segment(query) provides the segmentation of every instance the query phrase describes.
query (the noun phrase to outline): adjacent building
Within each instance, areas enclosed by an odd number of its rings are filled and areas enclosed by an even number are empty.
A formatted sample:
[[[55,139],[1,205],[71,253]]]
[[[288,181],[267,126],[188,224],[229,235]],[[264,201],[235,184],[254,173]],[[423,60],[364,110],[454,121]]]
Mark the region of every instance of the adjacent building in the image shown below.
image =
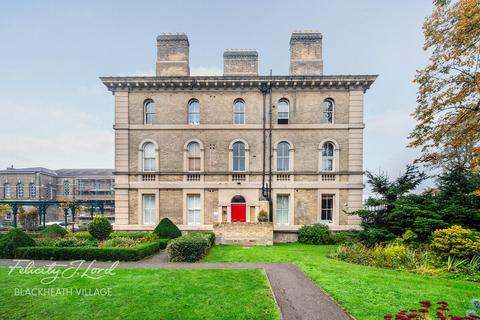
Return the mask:
[[[189,76],[189,39],[185,33],[163,34],[157,37],[156,76],[136,77],[102,77],[103,84],[113,93],[115,102],[115,228],[127,230],[151,230],[163,217],[168,217],[183,230],[211,230],[216,223],[256,223],[266,201],[271,201],[270,215],[276,237],[295,232],[303,224],[324,223],[334,230],[358,228],[360,218],[347,214],[362,207],[363,175],[363,122],[364,94],[377,77],[373,75],[323,75],[322,36],[319,32],[294,32],[290,39],[290,61],[289,74],[268,76],[258,74],[259,55],[254,49],[226,50],[223,55],[224,76]]]
[[[114,200],[114,178],[112,169],[67,169],[53,170],[41,167],[23,168],[14,168],[13,166],[4,170],[0,170],[0,200],[38,201],[54,201],[66,198],[81,200]],[[47,220],[57,220],[62,219],[64,213],[57,208],[52,206],[47,212]],[[105,213],[113,219],[113,207],[105,207]],[[83,215],[79,212],[78,216],[81,220]],[[89,217],[88,213],[84,215],[85,219]]]

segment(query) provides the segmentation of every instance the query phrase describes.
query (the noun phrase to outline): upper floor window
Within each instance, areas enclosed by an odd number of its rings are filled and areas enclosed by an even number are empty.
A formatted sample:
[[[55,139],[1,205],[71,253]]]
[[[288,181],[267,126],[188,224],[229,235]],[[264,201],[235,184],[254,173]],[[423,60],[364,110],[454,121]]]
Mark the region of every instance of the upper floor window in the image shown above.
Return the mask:
[[[36,187],[35,183],[31,182],[33,183],[30,183],[29,188],[30,198],[36,198]]]
[[[325,99],[323,103],[323,123],[333,123],[334,121],[334,103],[332,99],[328,98],[329,99]]]
[[[143,149],[143,171],[147,171],[152,172],[156,170],[155,161],[156,163],[156,153],[155,146],[152,142],[148,142],[144,144]]]
[[[188,160],[188,171],[200,171],[201,169],[201,155],[200,146],[198,142],[192,142],[187,145]]]
[[[191,125],[199,125],[200,123],[200,104],[198,100],[194,99],[192,101],[191,99],[188,105],[188,123]]]
[[[333,171],[334,169],[334,144],[331,142],[325,142],[322,147],[322,171]]]
[[[54,197],[54,189],[52,185],[49,185],[48,188],[48,197],[51,201]]]
[[[237,142],[233,144],[233,171],[245,171],[245,144],[241,142]]]
[[[277,171],[288,171],[290,170],[289,166],[290,158],[290,147],[289,143],[284,141],[285,142],[280,142],[277,147]]]
[[[65,180],[64,183],[64,195],[70,195],[70,182],[67,180]]]
[[[9,183],[7,181],[4,185],[4,198],[6,199],[10,199],[11,197],[11,187]]]
[[[243,100],[239,99],[237,99],[234,103],[234,120],[233,118],[234,124],[245,124],[245,104]]]
[[[144,124],[149,125],[150,125],[154,124],[155,116],[155,106],[154,101],[149,99],[144,102]]]
[[[278,108],[278,124],[288,124],[289,120],[289,104],[288,100],[284,99],[282,99],[279,101]]]
[[[17,192],[16,194],[17,198],[23,198],[24,194],[24,190],[23,185],[22,183],[18,183],[17,186],[16,190]]]

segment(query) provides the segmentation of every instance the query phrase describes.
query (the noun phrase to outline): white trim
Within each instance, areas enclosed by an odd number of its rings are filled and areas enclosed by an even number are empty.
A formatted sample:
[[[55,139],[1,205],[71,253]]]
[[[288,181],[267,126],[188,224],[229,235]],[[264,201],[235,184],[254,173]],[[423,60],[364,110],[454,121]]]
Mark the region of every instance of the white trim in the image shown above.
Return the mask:
[[[250,157],[249,146],[245,139],[237,138],[239,139],[234,139],[229,145],[229,172],[236,173],[248,172],[249,170],[249,161]],[[233,145],[238,142],[242,142],[245,146],[245,170],[243,171],[233,171]]]
[[[273,224],[276,225],[294,225],[294,207],[295,199],[294,195],[295,193],[294,189],[273,189]],[[286,224],[278,224],[276,215],[277,209],[277,195],[288,195],[289,197],[289,210],[288,223]]]
[[[331,138],[326,138],[321,141],[318,146],[318,171],[321,172],[335,172],[339,171],[340,161],[339,163],[340,154],[340,150],[338,142],[335,139]],[[331,142],[334,146],[334,159],[332,171],[324,171],[322,166],[323,158],[322,151],[323,145],[328,142]]]
[[[159,149],[158,145],[155,140],[149,139],[143,139],[139,145],[138,150],[138,171],[141,172],[152,172],[159,171],[160,166],[159,163]],[[152,143],[155,147],[155,170],[153,171],[144,171],[144,158],[143,156],[144,148],[143,148],[146,143]]]
[[[320,223],[324,223],[330,226],[330,225],[339,226],[340,212],[340,194],[339,189],[319,189],[318,192],[318,206],[317,221]],[[325,222],[321,220],[322,201],[322,194],[329,195],[333,195],[334,199],[333,203],[334,207],[333,210],[332,223],[325,223]]]

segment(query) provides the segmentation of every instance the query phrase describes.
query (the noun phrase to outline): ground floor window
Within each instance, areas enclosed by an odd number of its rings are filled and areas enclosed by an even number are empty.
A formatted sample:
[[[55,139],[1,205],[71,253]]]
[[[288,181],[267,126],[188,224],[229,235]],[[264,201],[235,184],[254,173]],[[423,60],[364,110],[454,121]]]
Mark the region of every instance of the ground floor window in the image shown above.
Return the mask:
[[[154,224],[155,222],[155,195],[143,195],[143,206],[144,224]]]
[[[200,195],[198,194],[191,194],[187,195],[187,224],[192,225],[199,225],[200,223]]]
[[[321,220],[322,222],[331,223],[333,222],[334,200],[334,195],[324,194],[322,194],[321,203]]]
[[[277,224],[288,224],[289,222],[289,195],[277,195]]]

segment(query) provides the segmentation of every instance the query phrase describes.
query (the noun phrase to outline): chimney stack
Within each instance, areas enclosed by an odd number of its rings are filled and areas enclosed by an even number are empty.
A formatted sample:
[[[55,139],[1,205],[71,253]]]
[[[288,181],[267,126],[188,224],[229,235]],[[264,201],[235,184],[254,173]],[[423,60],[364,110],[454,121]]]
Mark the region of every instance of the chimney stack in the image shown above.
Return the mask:
[[[224,52],[223,56],[224,60],[224,76],[254,76],[258,75],[258,54],[256,50],[250,49],[229,49]]]
[[[290,60],[289,75],[323,75],[322,45],[322,34],[317,31],[294,31],[291,36],[290,43]]]
[[[189,43],[187,35],[184,33],[163,33],[157,37],[157,51],[156,72],[156,76],[160,77],[181,76],[190,76],[189,61]]]

